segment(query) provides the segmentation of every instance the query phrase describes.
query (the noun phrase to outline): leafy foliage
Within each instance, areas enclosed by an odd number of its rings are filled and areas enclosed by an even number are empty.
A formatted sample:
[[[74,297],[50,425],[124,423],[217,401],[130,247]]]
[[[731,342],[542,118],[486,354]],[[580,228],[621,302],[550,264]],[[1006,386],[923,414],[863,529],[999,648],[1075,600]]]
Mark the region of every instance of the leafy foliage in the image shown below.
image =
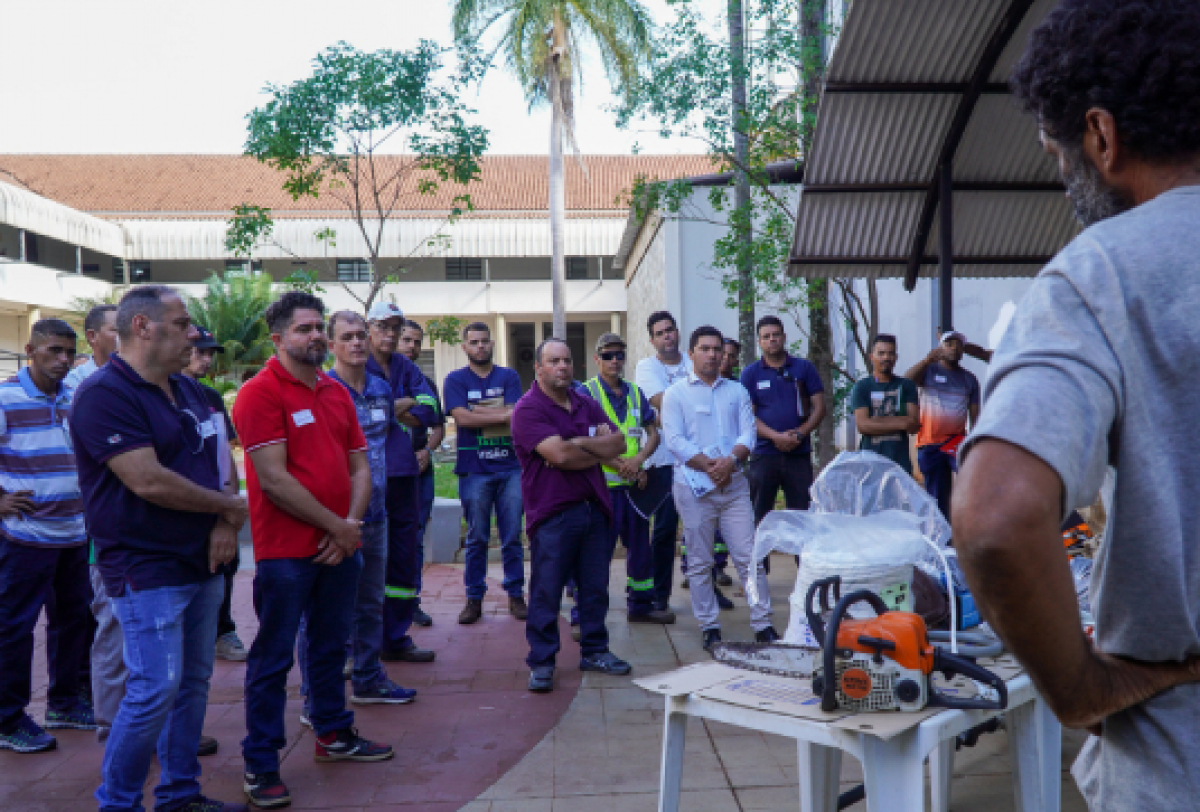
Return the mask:
[[[444,316],[439,318],[427,321],[425,325],[425,333],[433,345],[439,343],[450,345],[460,343],[462,330],[467,322],[455,316]]]
[[[284,173],[283,188],[294,198],[327,198],[348,213],[364,241],[373,276],[364,307],[369,307],[393,270],[380,265],[385,223],[424,196],[436,195],[444,183],[456,188],[442,226],[413,251],[426,251],[438,245],[434,238],[448,224],[472,208],[467,186],[480,177],[479,159],[487,147],[487,129],[468,120],[473,111],[458,99],[467,86],[478,78],[481,67],[474,53],[466,48],[457,70],[448,75],[443,65],[444,50],[435,43],[424,39],[413,50],[362,52],[342,41],[315,57],[312,76],[285,86],[268,86],[269,102],[249,114],[246,154]],[[270,210],[247,202],[235,208],[227,226],[226,246],[237,255],[247,255],[259,245],[270,244],[289,253],[274,237]],[[327,228],[314,236],[331,245],[336,235]],[[412,255],[400,258],[397,267],[412,261]]]
[[[273,300],[272,281],[268,275],[260,274],[229,274],[223,279],[215,274],[206,281],[204,296],[196,298],[189,298],[188,307],[194,321],[212,332],[216,341],[224,347],[225,353],[215,353],[210,375],[214,379],[224,379],[239,382],[262,367],[273,350],[263,313]]]

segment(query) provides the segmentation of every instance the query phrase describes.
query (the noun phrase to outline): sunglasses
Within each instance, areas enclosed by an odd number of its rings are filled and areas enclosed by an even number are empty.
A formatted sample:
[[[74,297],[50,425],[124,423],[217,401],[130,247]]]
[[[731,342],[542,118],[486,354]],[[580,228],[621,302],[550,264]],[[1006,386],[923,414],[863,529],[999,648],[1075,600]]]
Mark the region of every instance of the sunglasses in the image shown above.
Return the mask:
[[[599,357],[604,361],[621,360],[626,360],[626,353],[623,349],[618,351],[608,351],[599,353]]]

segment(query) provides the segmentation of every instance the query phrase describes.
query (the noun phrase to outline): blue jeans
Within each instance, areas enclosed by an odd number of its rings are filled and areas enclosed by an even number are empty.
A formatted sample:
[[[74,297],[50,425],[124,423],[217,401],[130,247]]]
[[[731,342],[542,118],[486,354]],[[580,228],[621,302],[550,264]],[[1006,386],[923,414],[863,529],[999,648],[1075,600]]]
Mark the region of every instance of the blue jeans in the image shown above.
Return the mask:
[[[362,525],[362,570],[359,578],[350,638],[347,643],[347,653],[354,661],[352,684],[356,693],[364,691],[387,677],[380,659],[383,629],[383,611],[387,548],[387,528],[386,521]],[[307,615],[302,620],[297,640],[297,655],[302,673],[302,693],[307,698],[309,692],[308,673]]]
[[[523,508],[519,469],[495,474],[467,474],[459,478],[459,492],[468,527],[465,549],[465,566],[464,581],[468,599],[481,600],[487,592],[486,577],[492,512],[495,511],[500,538],[504,578],[502,587],[510,597],[522,597],[524,589],[523,549],[520,540],[521,523]]]
[[[957,457],[941,450],[940,446],[928,445],[918,449],[918,465],[924,477],[926,490],[935,500],[945,520],[949,523],[953,478],[954,474],[957,470]]]
[[[307,616],[307,651],[310,719],[318,736],[352,726],[354,715],[346,706],[343,674],[346,643],[349,639],[363,557],[359,552],[335,566],[316,564],[311,558],[259,560],[253,587],[254,606],[260,624],[247,661],[245,701],[248,733],[242,744],[246,771],[255,774],[279,771],[279,751],[287,744],[284,721],[287,676],[293,664],[293,651],[302,617]]]
[[[129,589],[111,601],[123,635],[125,664],[128,672],[125,689],[104,753],[100,785],[96,793],[101,812],[140,811],[143,786],[147,778],[152,758],[157,753],[161,774],[155,791],[156,809],[173,809],[200,794],[197,748],[203,726],[214,657],[214,642],[220,604],[224,594],[224,577],[215,574],[202,583],[134,591]]]
[[[78,706],[83,674],[82,665],[89,661],[90,631],[90,589],[87,545],[68,547],[38,547],[18,544],[0,536],[0,621],[0,703],[0,732],[11,732],[22,717],[30,700],[35,627],[44,606],[47,616],[47,668],[50,679],[47,698],[48,709],[69,712]]]
[[[611,534],[608,517],[602,508],[593,501],[570,505],[538,526],[531,540],[531,579],[526,634],[530,649],[526,663],[532,668],[554,664],[560,645],[558,622],[564,587],[569,579],[574,578],[580,620],[582,653],[584,657],[608,651],[606,619],[609,602],[608,592],[609,570],[615,539]]]
[[[422,584],[421,579],[424,561],[424,542],[427,528],[431,518],[435,495],[435,477],[433,463],[418,478],[418,494],[419,506],[417,552],[417,572],[418,606],[420,602],[419,593]]]

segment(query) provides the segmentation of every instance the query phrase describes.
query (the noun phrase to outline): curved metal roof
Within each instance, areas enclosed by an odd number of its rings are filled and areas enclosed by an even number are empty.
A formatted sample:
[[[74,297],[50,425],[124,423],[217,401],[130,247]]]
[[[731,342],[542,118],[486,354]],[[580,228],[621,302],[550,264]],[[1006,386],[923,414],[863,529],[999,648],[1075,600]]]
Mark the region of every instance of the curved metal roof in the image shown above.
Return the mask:
[[[79,211],[34,193],[0,181],[0,222],[19,229],[25,229],[50,238],[116,257],[124,257],[125,241],[120,226]]]
[[[954,276],[966,277],[1033,276],[1078,230],[1054,163],[1039,147],[1036,122],[1016,105],[1005,83],[1033,28],[1058,0],[855,0],[850,6],[828,67],[801,197],[789,271],[805,277],[903,277],[911,290],[918,276],[936,276],[939,259],[940,187],[942,165],[951,166]]]

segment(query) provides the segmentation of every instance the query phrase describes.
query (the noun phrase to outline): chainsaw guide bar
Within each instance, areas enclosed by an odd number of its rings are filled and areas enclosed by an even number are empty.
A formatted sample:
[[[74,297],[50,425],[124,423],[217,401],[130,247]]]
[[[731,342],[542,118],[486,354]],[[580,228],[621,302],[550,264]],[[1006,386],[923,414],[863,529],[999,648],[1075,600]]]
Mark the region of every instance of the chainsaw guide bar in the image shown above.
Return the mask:
[[[783,643],[754,643],[721,641],[713,646],[710,653],[716,661],[736,668],[792,678],[808,678],[812,676],[814,664],[821,654],[819,649]]]

